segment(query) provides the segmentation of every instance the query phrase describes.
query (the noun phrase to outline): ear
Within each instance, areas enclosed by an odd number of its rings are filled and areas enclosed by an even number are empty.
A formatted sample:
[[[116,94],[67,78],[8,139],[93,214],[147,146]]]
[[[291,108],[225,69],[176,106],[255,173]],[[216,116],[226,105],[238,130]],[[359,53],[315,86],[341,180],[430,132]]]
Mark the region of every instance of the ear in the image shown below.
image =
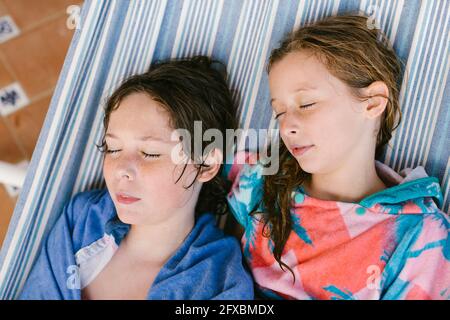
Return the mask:
[[[215,177],[219,171],[223,160],[223,154],[221,150],[216,148],[213,148],[208,154],[205,160],[205,165],[207,166],[202,167],[201,172],[198,177],[197,180],[200,182],[205,182],[209,181]]]
[[[387,85],[382,81],[375,81],[368,86],[364,90],[366,96],[370,98],[367,99],[367,105],[364,110],[366,117],[370,119],[374,119],[378,117],[382,114],[386,107],[388,102],[389,95],[389,91]]]

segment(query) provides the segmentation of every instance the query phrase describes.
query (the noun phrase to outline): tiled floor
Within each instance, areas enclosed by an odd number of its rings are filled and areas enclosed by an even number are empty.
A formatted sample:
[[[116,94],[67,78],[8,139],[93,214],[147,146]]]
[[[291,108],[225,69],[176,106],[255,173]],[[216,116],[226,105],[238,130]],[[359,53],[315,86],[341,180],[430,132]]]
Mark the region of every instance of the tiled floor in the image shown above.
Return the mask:
[[[65,25],[69,16],[66,11],[68,6],[81,4],[82,0],[0,0],[0,17],[9,15],[20,30],[20,34],[0,44],[0,89],[15,82],[19,82],[28,98],[29,104],[6,116],[0,116],[0,161],[15,163],[25,160],[30,160],[46,114],[48,106],[68,48],[74,32]],[[17,198],[9,196],[2,184],[0,184],[0,246],[3,241]]]

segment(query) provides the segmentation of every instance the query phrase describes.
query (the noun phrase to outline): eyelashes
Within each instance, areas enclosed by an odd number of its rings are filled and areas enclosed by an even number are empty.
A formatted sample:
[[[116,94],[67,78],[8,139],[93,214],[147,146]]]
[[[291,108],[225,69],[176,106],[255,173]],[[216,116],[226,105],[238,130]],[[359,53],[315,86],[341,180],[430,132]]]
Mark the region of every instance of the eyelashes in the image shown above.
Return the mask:
[[[144,155],[144,158],[158,158],[162,155],[158,154],[148,154],[144,152],[140,152]],[[122,150],[106,150],[105,152],[108,154],[114,154]]]
[[[279,120],[278,119],[281,115],[285,113],[286,112],[282,112],[278,114],[276,114],[275,119],[275,120]]]
[[[298,107],[301,109],[306,109],[311,107],[316,103],[309,103],[311,104],[301,105]],[[282,115],[286,112],[282,112],[277,114],[276,113],[275,118],[276,120]]]

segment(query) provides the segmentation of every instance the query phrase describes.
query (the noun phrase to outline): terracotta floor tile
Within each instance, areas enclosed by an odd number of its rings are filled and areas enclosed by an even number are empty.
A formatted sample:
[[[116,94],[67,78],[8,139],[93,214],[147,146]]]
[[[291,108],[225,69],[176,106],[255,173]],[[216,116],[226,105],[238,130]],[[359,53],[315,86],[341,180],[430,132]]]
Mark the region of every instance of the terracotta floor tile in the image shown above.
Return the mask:
[[[14,82],[14,78],[13,77],[9,72],[2,61],[0,59],[0,88],[4,87]]]
[[[0,16],[7,15],[9,15],[9,12],[3,3],[3,0],[0,0]]]
[[[0,117],[0,161],[4,161],[12,163],[20,162],[19,161],[24,158],[24,155],[19,147],[16,143],[16,141],[12,135],[11,131],[8,128],[6,124],[4,119]]]
[[[7,9],[20,29],[29,29],[60,13],[65,13],[68,6],[78,2],[73,0],[2,0],[4,5]]]
[[[2,184],[0,184],[0,248],[2,244],[7,231],[12,214],[18,197],[11,198],[7,192]]]
[[[31,101],[37,95],[54,87],[57,81],[61,69],[71,40],[73,35],[73,30],[69,30],[66,26],[66,17],[62,16],[49,23],[44,25],[28,33],[23,34],[4,43],[0,47],[6,63],[8,63],[16,77],[18,78],[28,97]]]
[[[48,95],[13,113],[7,116],[5,120],[8,122],[10,128],[14,131],[16,136],[22,145],[26,153],[27,158],[30,160],[38,138],[51,100],[51,94]]]

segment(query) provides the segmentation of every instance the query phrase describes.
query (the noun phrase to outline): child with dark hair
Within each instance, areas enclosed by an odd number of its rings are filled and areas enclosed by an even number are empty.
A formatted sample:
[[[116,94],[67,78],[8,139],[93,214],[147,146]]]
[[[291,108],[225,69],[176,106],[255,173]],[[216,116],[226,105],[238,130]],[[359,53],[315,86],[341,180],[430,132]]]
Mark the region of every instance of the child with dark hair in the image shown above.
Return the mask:
[[[106,104],[104,120],[105,131],[99,149],[104,153],[103,172],[107,188],[79,193],[69,202],[47,238],[22,291],[21,299],[253,299],[252,279],[244,267],[238,242],[216,227],[216,215],[224,213],[227,186],[221,175],[224,149],[219,147],[208,150],[203,140],[198,147],[178,133],[184,129],[194,138],[195,121],[200,121],[203,130],[218,129],[225,137],[225,130],[236,128],[236,112],[224,76],[207,56],[190,58],[154,64],[148,72],[130,77],[112,95]]]

